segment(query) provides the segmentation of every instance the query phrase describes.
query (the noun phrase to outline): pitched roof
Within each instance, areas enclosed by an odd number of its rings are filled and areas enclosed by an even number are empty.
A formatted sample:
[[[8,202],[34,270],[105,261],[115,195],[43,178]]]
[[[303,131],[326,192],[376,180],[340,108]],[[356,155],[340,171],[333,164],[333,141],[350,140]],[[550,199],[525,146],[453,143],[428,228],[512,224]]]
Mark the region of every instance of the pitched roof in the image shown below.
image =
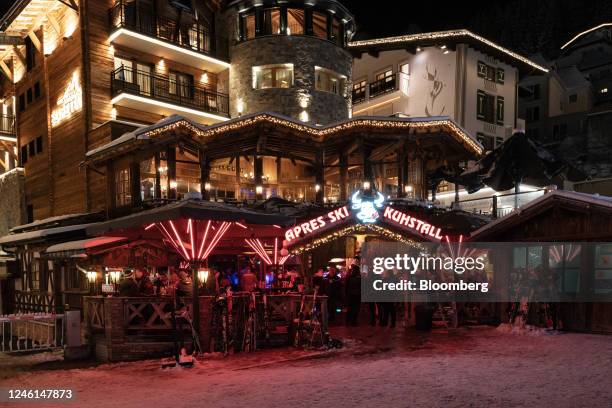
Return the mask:
[[[593,208],[593,207],[612,212],[612,197],[595,194],[590,194],[572,191],[560,190],[555,190],[544,195],[511,212],[510,214],[491,222],[475,231],[470,235],[470,240],[476,241],[482,236],[490,235],[495,230],[499,231],[518,222],[525,214],[547,205],[554,201],[569,203],[587,208]]]
[[[441,44],[454,44],[465,43],[486,48],[500,59],[505,60],[509,63],[513,62],[525,71],[525,67],[531,70],[538,70],[544,73],[550,72],[547,68],[531,60],[489,40],[466,29],[422,33],[349,42],[348,49],[358,51],[379,50],[405,48],[410,45],[415,46],[429,46]]]
[[[435,127],[443,127],[461,143],[468,147],[472,153],[479,155],[483,152],[483,147],[478,141],[451,118],[446,116],[409,118],[360,116],[322,126],[314,126],[279,114],[267,112],[260,112],[239,117],[217,124],[206,126],[179,115],[172,115],[151,125],[139,128],[123,135],[115,140],[88,152],[85,158],[95,160],[97,156],[121,146],[138,141],[148,140],[155,135],[172,129],[179,126],[186,126],[199,137],[208,137],[265,122],[280,127],[290,128],[296,132],[319,138],[324,138],[355,127],[367,127],[383,129],[425,129]]]

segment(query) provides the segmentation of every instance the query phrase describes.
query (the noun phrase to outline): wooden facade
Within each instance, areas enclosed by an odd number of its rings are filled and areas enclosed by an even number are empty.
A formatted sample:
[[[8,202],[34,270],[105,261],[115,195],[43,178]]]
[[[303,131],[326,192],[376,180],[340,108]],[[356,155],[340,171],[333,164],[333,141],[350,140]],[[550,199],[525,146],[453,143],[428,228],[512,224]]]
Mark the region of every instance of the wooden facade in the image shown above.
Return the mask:
[[[118,134],[109,131],[109,127],[130,130],[140,124],[154,123],[164,116],[144,104],[139,107],[112,105],[112,78],[118,59],[137,62],[151,67],[151,76],[163,77],[163,84],[173,86],[168,76],[170,72],[180,73],[216,95],[217,88],[226,89],[227,85],[219,85],[215,73],[143,51],[139,49],[112,43],[110,36],[114,28],[110,17],[112,9],[120,4],[124,7],[137,7],[170,24],[178,20],[175,9],[164,2],[131,2],[80,0],[73,9],[68,3],[43,0],[18,1],[21,13],[4,22],[6,34],[20,41],[13,45],[3,45],[0,50],[5,81],[3,88],[6,98],[16,100],[16,149],[11,150],[18,165],[24,166],[26,173],[26,202],[30,221],[63,214],[102,211],[106,206],[105,192],[106,182],[103,173],[82,166],[86,152],[112,140]],[[53,112],[61,107],[58,103],[75,75],[78,77],[82,104],[58,123],[53,123]],[[208,18],[213,21],[217,3],[212,1],[206,7]],[[152,107],[156,97],[150,95]]]
[[[531,202],[518,211],[514,212],[475,231],[469,240],[477,242],[514,242],[516,247],[537,248],[542,254],[542,265],[547,268],[550,249],[562,243],[586,243],[580,250],[579,276],[571,281],[576,283],[570,292],[571,296],[589,301],[567,301],[559,304],[559,314],[566,330],[612,333],[612,303],[610,303],[610,293],[606,292],[604,280],[596,281],[605,277],[602,267],[598,267],[596,259],[598,248],[606,243],[612,242],[612,201],[607,197],[564,191],[553,191]]]

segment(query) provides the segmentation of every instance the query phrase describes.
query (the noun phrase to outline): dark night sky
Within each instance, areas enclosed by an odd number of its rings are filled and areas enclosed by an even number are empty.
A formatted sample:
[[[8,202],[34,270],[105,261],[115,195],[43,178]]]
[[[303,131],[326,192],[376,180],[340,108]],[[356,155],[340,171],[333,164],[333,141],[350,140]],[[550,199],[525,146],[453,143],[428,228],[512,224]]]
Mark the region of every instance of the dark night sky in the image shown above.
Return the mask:
[[[575,33],[603,22],[612,22],[612,0],[508,0],[504,1],[484,0],[437,0],[381,0],[371,1],[339,0],[355,14],[358,27],[358,38],[365,38],[386,36],[423,31],[432,31],[459,28],[467,28],[517,51],[529,55],[539,51],[552,57],[561,45]],[[0,13],[4,13],[11,6],[12,0],[0,0]]]

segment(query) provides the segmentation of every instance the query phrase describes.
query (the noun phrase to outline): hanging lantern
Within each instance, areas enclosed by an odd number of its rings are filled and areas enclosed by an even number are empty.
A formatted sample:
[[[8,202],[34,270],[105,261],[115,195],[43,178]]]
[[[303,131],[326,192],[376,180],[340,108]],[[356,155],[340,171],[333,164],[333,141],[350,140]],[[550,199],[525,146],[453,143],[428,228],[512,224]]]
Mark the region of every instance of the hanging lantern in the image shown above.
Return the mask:
[[[197,273],[198,279],[201,285],[204,285],[206,282],[209,276],[210,271],[209,270],[208,268],[200,268],[202,269],[198,269]]]

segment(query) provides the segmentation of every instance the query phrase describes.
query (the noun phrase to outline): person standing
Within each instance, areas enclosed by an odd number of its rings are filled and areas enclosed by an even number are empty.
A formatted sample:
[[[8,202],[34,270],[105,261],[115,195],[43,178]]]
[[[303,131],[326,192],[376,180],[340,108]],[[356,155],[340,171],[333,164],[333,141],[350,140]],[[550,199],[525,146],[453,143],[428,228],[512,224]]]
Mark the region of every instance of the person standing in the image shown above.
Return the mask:
[[[358,324],[359,313],[361,305],[361,274],[359,264],[359,258],[355,258],[355,260],[351,266],[346,284],[347,314],[346,324],[352,326],[357,326]]]
[[[257,278],[252,271],[250,267],[247,267],[242,275],[240,279],[240,287],[242,291],[249,292],[254,291],[257,287]]]
[[[389,324],[389,328],[395,328],[396,322],[396,308],[394,302],[379,302],[379,309],[382,312],[379,321],[379,325],[385,327]],[[383,283],[397,283],[398,279],[397,278],[392,270],[385,270],[383,277]]]
[[[335,267],[331,266],[329,270],[325,287],[328,298],[328,318],[331,323],[335,321],[337,307],[341,304],[342,290],[342,282],[336,271]]]

